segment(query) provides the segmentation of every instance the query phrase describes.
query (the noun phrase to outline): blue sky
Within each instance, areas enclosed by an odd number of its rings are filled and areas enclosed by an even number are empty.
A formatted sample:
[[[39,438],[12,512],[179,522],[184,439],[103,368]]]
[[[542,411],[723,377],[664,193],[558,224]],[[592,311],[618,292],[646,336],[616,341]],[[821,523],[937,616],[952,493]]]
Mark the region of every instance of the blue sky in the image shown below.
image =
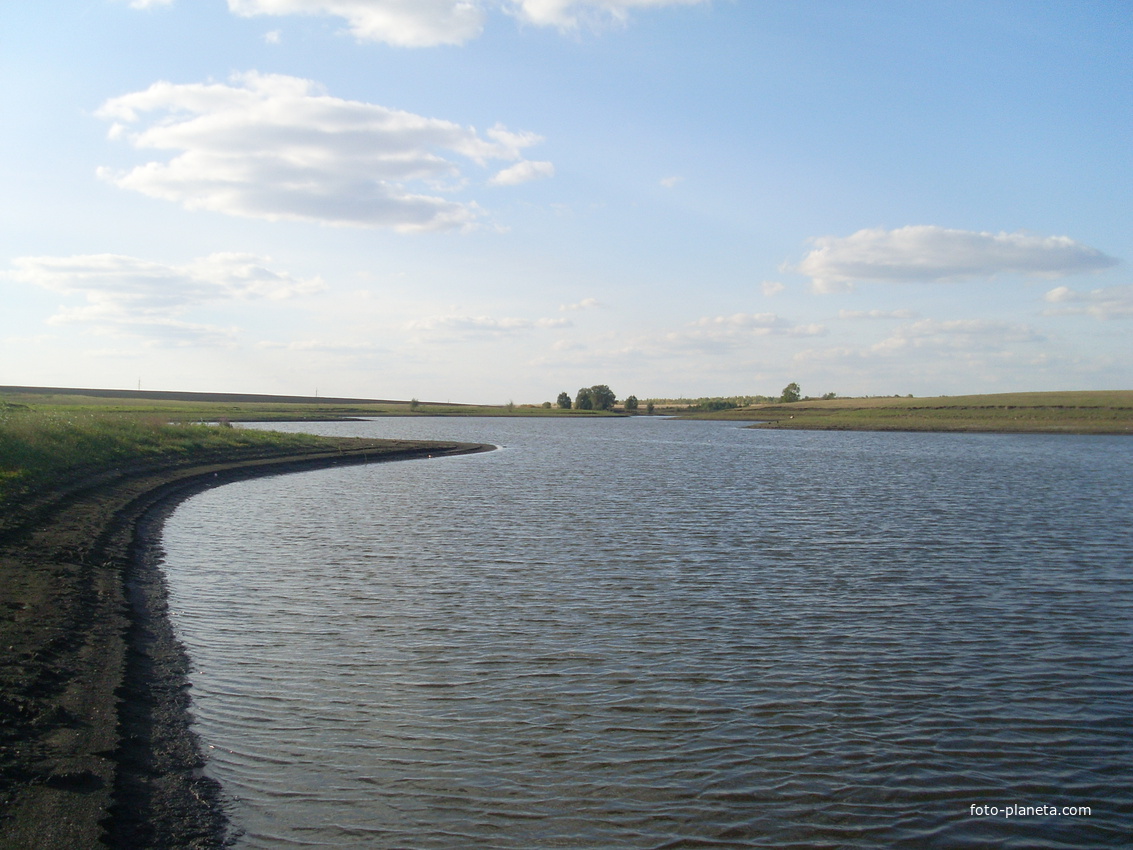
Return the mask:
[[[61,0],[0,5],[0,384],[295,393],[472,402],[539,402],[596,382],[643,397],[775,394],[793,380],[808,394],[933,394],[1133,387],[1133,156],[1133,2],[599,0]]]

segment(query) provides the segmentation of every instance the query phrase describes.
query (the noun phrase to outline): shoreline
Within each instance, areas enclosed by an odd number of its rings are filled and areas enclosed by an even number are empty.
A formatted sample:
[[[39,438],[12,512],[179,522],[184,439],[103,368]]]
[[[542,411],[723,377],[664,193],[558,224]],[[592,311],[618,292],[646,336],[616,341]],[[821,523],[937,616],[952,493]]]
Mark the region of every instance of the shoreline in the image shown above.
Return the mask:
[[[158,847],[210,848],[223,846],[227,828],[221,788],[201,773],[204,761],[190,726],[187,655],[175,637],[168,614],[159,540],[164,519],[185,499],[206,489],[239,480],[338,466],[476,453],[495,449],[489,444],[374,440],[344,443],[327,451],[262,457],[239,452],[100,472],[29,501],[4,518],[0,534],[0,821],[0,846],[5,848]]]

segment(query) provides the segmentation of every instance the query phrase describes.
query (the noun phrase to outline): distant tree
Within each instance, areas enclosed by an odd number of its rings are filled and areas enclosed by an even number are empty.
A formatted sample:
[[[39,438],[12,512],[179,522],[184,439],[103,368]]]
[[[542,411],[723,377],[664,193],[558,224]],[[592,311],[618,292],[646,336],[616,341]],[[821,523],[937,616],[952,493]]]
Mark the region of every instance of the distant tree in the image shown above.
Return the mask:
[[[572,401],[569,395],[564,391],[559,394],[557,398],[557,404],[559,408],[569,410],[572,406]]]
[[[417,398],[412,398],[410,402],[410,410],[415,412],[418,408],[420,403]]]
[[[552,405],[550,401],[546,401],[541,404],[542,409],[551,409]]]
[[[510,401],[506,404],[506,408],[509,414],[510,413],[514,412],[515,404],[513,400],[508,400]]]
[[[785,387],[782,392],[779,401],[782,403],[791,403],[799,401],[801,392],[798,383],[792,382]]]
[[[646,411],[648,415],[652,415],[654,412],[654,402],[648,401],[646,407]]]
[[[822,397],[823,400],[828,400],[835,399],[837,396],[835,392],[827,392]]]
[[[594,410],[594,402],[592,397],[590,388],[581,388],[576,395],[574,403],[575,409],[582,410]]]
[[[606,385],[596,385],[589,388],[594,410],[612,410],[616,402],[616,397],[612,390]]]
[[[635,395],[630,395],[625,400],[623,404],[624,408],[627,412],[636,412],[638,409],[639,401]]]

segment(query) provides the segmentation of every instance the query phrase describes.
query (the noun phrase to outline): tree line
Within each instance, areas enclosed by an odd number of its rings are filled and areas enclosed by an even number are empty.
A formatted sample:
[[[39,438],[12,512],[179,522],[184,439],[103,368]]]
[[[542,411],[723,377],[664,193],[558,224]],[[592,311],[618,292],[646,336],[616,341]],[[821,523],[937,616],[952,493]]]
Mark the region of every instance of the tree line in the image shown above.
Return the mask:
[[[573,400],[567,392],[561,392],[557,399],[557,406],[562,409],[609,411],[613,410],[617,402],[616,394],[606,385],[602,384],[579,389]],[[636,412],[639,407],[639,401],[635,395],[630,395],[622,402],[625,412]],[[648,406],[650,414],[653,406],[651,402]]]

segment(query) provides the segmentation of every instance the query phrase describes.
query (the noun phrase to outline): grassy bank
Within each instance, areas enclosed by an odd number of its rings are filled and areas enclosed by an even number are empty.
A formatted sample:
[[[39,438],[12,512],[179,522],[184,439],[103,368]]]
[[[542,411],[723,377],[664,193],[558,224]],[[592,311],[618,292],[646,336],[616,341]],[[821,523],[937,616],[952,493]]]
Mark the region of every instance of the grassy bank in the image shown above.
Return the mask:
[[[171,423],[161,416],[86,411],[44,410],[7,406],[0,409],[0,506],[16,494],[41,490],[78,474],[129,463],[207,457],[219,454],[296,453],[326,448],[326,443],[315,436],[255,431],[212,425]]]
[[[786,404],[761,404],[739,409],[699,414],[681,414],[682,418],[757,420],[761,423],[752,427],[821,430],[886,430],[964,432],[1112,434],[1133,434],[1133,391],[1069,391],[1063,392],[1015,393],[923,398],[838,398],[826,400],[809,400]]]

